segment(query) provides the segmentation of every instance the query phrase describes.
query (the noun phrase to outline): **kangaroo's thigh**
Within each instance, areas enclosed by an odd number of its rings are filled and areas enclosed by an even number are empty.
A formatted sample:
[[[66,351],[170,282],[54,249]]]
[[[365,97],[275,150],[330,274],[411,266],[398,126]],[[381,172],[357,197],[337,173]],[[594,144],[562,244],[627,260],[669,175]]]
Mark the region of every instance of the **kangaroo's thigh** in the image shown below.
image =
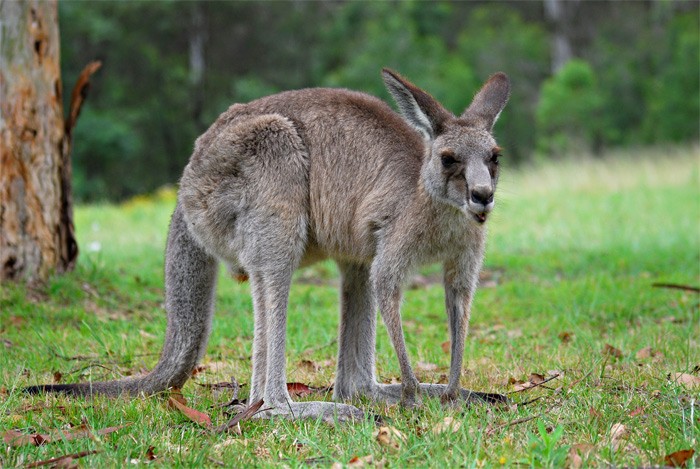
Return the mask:
[[[281,239],[286,239],[286,250],[303,250],[308,221],[308,153],[293,123],[282,116],[274,113],[237,119],[217,132],[205,146],[198,147],[184,172],[181,182],[180,195],[189,229],[205,248],[233,268],[244,254],[251,267],[276,259],[279,255]]]

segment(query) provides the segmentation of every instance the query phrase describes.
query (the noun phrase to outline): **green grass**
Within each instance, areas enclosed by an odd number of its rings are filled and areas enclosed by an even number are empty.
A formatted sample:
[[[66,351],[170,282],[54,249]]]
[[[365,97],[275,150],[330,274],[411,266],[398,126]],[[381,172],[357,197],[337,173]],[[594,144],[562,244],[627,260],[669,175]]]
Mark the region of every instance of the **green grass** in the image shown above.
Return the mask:
[[[355,456],[370,456],[391,466],[562,466],[571,445],[591,445],[583,463],[592,466],[634,466],[663,464],[664,456],[679,449],[700,448],[700,391],[667,380],[668,373],[696,373],[700,360],[700,318],[698,294],[651,287],[655,281],[700,285],[700,154],[695,150],[649,151],[592,160],[582,159],[515,170],[504,167],[497,209],[491,221],[485,268],[492,278],[477,293],[466,350],[463,386],[502,394],[513,390],[512,380],[526,380],[531,373],[563,372],[561,377],[541,387],[511,396],[518,403],[541,397],[528,405],[448,409],[429,399],[416,411],[360,404],[391,419],[389,424],[407,435],[397,451],[377,443],[372,422],[334,427],[311,421],[245,421],[242,435],[213,435],[166,406],[162,398],[81,400],[55,396],[24,396],[21,386],[54,381],[56,371],[64,382],[114,378],[152,368],[161,345],[165,323],[162,307],[162,254],[173,197],[168,191],[119,206],[101,205],[77,207],[76,224],[82,253],[75,273],[52,277],[44,287],[0,286],[0,429],[44,433],[84,423],[95,429],[127,424],[127,428],[109,435],[12,448],[6,445],[0,455],[0,466],[11,467],[87,450],[101,451],[78,461],[85,466],[123,466],[133,459],[144,462],[149,446],[157,458],[151,463],[164,466],[268,465],[345,464]],[[336,268],[328,262],[299,273],[290,298],[287,379],[321,387],[333,383],[336,348],[337,309]],[[212,335],[204,365],[210,365],[183,388],[190,406],[211,415],[216,425],[228,421],[219,408],[209,408],[231,397],[194,384],[249,379],[252,338],[252,307],[247,284],[238,284],[222,274]],[[450,357],[440,347],[447,337],[441,285],[406,291],[403,314],[408,346],[414,365],[419,361],[436,366],[416,366],[421,381],[444,382]],[[378,335],[378,377],[387,382],[398,378],[399,370],[385,330],[381,326]],[[435,434],[432,429],[448,415],[462,423],[458,431]],[[623,423],[627,436],[618,443],[611,441],[611,427]],[[601,354],[606,343],[622,351],[620,359]],[[637,358],[637,351],[652,346],[655,357]],[[440,269],[433,265],[422,272],[428,277]],[[310,370],[305,359],[318,365]]]

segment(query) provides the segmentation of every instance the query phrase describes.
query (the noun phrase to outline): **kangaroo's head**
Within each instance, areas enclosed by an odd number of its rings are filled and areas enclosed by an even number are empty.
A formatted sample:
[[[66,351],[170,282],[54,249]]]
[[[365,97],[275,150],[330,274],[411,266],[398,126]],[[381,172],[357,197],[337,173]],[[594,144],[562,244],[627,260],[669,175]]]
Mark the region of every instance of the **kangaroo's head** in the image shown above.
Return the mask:
[[[397,103],[404,118],[410,125],[422,133],[427,142],[428,154],[424,160],[421,172],[422,181],[426,190],[433,199],[450,205],[470,215],[479,223],[485,223],[488,213],[494,208],[494,197],[499,171],[498,159],[500,151],[491,133],[493,126],[509,97],[510,86],[508,78],[503,72],[495,74],[489,78],[460,117],[456,117],[448,111],[430,95],[391,70],[383,69],[383,77],[385,84]]]

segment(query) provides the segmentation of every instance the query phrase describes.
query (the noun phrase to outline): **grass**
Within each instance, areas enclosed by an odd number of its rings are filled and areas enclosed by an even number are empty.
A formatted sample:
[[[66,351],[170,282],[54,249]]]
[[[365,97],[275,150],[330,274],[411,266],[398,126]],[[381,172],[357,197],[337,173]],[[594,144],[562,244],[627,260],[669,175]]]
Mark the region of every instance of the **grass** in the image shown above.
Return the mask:
[[[82,251],[76,272],[51,278],[45,286],[0,285],[0,429],[45,433],[83,423],[96,430],[125,424],[129,427],[108,435],[54,442],[40,446],[5,447],[0,456],[0,466],[11,467],[83,451],[100,451],[79,460],[85,466],[119,466],[135,462],[169,466],[272,465],[346,464],[354,457],[372,455],[374,462],[395,466],[563,466],[572,447],[579,450],[587,466],[637,466],[663,464],[665,455],[681,449],[700,449],[700,391],[669,380],[669,373],[697,374],[700,363],[700,315],[698,294],[651,287],[654,282],[700,285],[700,155],[697,149],[649,152],[569,161],[514,170],[504,167],[497,209],[491,221],[485,269],[489,275],[476,297],[465,355],[464,387],[505,394],[534,373],[560,372],[561,376],[543,386],[511,395],[515,402],[538,401],[514,406],[448,409],[429,399],[416,411],[360,404],[381,415],[406,436],[395,450],[376,441],[373,422],[334,427],[311,421],[245,421],[242,435],[212,434],[165,405],[163,398],[85,400],[58,396],[24,396],[19,389],[28,384],[107,379],[151,369],[161,346],[165,322],[162,306],[162,255],[169,215],[174,205],[172,190],[119,205],[78,206],[75,222]],[[336,347],[337,309],[336,268],[328,262],[298,273],[290,298],[287,379],[321,387],[333,383]],[[183,388],[189,406],[210,414],[217,425],[228,419],[216,405],[231,397],[194,384],[249,379],[252,338],[252,307],[247,284],[238,284],[222,274],[213,331],[203,370]],[[450,359],[441,346],[447,337],[441,285],[432,284],[406,291],[403,315],[409,350],[420,380],[443,383]],[[380,327],[378,337],[378,377],[387,383],[400,375],[386,332]],[[447,416],[462,424],[456,431],[434,432]],[[620,351],[619,357],[602,353],[607,344]],[[430,266],[421,272],[429,279],[440,267]],[[622,438],[612,437],[617,424],[625,425]]]

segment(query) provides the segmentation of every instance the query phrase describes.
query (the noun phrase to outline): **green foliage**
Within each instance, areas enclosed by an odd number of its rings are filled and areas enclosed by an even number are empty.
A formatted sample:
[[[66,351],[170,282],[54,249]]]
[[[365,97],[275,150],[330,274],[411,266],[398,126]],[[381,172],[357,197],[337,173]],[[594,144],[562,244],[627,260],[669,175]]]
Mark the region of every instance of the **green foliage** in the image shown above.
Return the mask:
[[[601,133],[600,116],[602,101],[597,85],[595,74],[589,64],[581,60],[571,60],[566,64],[552,77],[544,82],[536,114],[538,137],[538,149],[548,155],[575,153],[588,153],[595,147]]]
[[[563,445],[561,440],[564,435],[564,427],[559,425],[552,429],[547,429],[543,421],[539,420],[537,423],[537,429],[535,433],[528,433],[528,441],[530,452],[530,458],[528,462],[531,467],[546,468],[555,468],[564,467],[566,459],[569,449],[569,445]]]
[[[661,56],[657,58],[658,76],[649,83],[648,111],[644,125],[646,142],[677,142],[697,140],[700,133],[700,42],[700,25],[696,11],[674,18],[670,23],[667,34],[663,38],[665,47]]]
[[[528,159],[532,150],[535,146],[535,133],[532,128],[540,83],[549,74],[549,49],[548,38],[542,25],[524,21],[519,12],[504,6],[489,5],[475,9],[459,36],[455,56],[473,68],[480,81],[497,71],[503,71],[511,77],[511,96],[505,112],[500,116],[495,132],[500,145],[505,148],[509,160],[520,161]],[[478,86],[478,82],[472,85]]]
[[[324,2],[131,2],[108,0],[99,2],[59,1],[64,99],[69,99],[68,89],[88,60],[101,59],[105,65],[93,78],[89,97],[75,131],[74,149],[75,193],[77,200],[121,200],[177,181],[191,152],[194,140],[233,102],[244,102],[282,90],[314,86],[343,86],[368,92],[389,100],[378,73],[383,66],[392,67],[437,97],[451,111],[460,115],[481,83],[495,71],[505,71],[513,82],[511,99],[494,130],[510,161],[525,162],[537,151],[541,155],[661,142],[697,142],[700,125],[698,4],[689,2],[626,2],[604,1],[587,4],[576,29],[569,31],[576,59],[551,77],[552,25],[538,2],[493,3],[448,1]],[[197,56],[203,66],[200,76],[194,67]]]

